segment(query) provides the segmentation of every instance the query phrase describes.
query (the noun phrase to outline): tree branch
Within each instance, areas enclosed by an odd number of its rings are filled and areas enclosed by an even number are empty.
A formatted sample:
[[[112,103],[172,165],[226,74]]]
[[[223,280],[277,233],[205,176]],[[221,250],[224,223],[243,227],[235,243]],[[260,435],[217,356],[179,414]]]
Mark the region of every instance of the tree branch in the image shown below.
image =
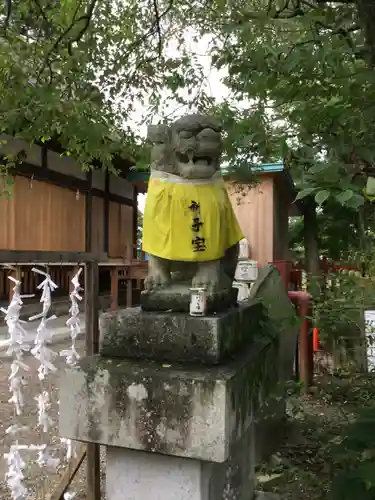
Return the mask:
[[[50,22],[42,7],[39,2],[39,0],[33,0],[33,2],[37,7],[42,17],[48,26],[50,25]]]
[[[128,58],[135,48],[139,47],[146,39],[153,35],[154,35],[160,25],[160,20],[164,17],[169,13],[173,6],[175,0],[170,0],[168,5],[166,9],[161,13],[157,17],[152,24],[149,30],[145,33],[137,40],[130,44],[124,58]],[[160,45],[159,48],[160,51]]]
[[[5,20],[4,25],[4,32],[6,33],[9,26],[12,10],[12,0],[5,0],[5,3],[7,11]]]
[[[359,17],[365,33],[366,44],[369,50],[370,56],[368,61],[371,66],[375,68],[375,5],[373,0],[357,0],[357,2]]]
[[[86,13],[86,14],[77,19],[78,20],[74,23],[76,24],[81,21],[85,22],[82,28],[79,32],[73,39],[69,41],[68,46],[68,51],[71,56],[72,54],[72,49],[73,43],[78,43],[82,38],[85,33],[89,27],[92,17],[97,1],[98,0],[92,0]]]
[[[162,54],[162,48],[163,44],[162,41],[161,28],[160,21],[160,17],[158,9],[158,4],[157,0],[153,0],[153,4],[155,17],[155,25],[158,37],[158,50],[159,58]]]
[[[81,4],[79,1],[78,3],[73,16],[71,23],[55,41],[51,49],[50,49],[40,70],[37,77],[38,82],[45,69],[48,65],[51,71],[51,64],[50,60],[51,56],[58,48],[61,43],[64,39],[71,31],[77,23],[81,21],[85,21],[84,25],[77,35],[71,40],[68,43],[68,49],[69,55],[72,55],[72,44],[79,41],[87,30],[89,26],[95,6],[96,6],[97,0],[92,0],[90,4],[86,13],[77,19],[76,17],[78,13]],[[50,74],[50,83],[52,83],[51,73]]]

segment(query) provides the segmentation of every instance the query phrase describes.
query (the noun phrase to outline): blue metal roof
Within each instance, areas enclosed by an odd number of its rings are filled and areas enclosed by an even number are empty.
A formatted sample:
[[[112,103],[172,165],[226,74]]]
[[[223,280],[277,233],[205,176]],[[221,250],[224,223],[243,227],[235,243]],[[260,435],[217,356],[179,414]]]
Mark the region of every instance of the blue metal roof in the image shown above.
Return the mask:
[[[285,168],[284,162],[279,162],[277,163],[269,163],[261,164],[258,166],[253,166],[253,170],[256,171],[260,171],[269,173],[280,172],[284,170]]]
[[[276,163],[266,163],[252,166],[253,173],[275,173],[284,171],[285,167],[284,162],[280,162]],[[129,181],[141,180],[147,182],[150,174],[149,171],[141,171],[133,170],[126,176]],[[226,170],[224,166],[221,170],[225,174]]]

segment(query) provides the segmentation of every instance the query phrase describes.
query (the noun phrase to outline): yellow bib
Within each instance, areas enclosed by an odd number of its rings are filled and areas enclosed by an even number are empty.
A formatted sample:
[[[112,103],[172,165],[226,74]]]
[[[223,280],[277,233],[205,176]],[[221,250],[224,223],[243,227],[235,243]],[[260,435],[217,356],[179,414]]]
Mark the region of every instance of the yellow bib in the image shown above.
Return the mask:
[[[244,237],[235,216],[221,175],[218,173],[209,179],[189,180],[175,175],[157,171],[153,171],[150,177],[143,220],[143,250],[152,255],[162,258],[175,261],[209,261],[219,259],[223,256],[226,250],[237,243]]]

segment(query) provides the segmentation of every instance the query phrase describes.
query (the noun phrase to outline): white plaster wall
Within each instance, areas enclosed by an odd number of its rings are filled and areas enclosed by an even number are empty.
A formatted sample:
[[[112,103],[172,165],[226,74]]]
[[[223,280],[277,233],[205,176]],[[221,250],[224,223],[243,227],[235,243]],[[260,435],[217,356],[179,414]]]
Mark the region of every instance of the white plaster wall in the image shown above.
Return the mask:
[[[15,155],[22,150],[24,150],[27,156],[25,161],[29,163],[34,165],[41,166],[41,147],[33,144],[31,146],[24,141],[15,139],[11,136],[4,134],[0,134],[0,140],[8,142],[5,144],[0,144],[0,155],[6,155],[8,154]]]

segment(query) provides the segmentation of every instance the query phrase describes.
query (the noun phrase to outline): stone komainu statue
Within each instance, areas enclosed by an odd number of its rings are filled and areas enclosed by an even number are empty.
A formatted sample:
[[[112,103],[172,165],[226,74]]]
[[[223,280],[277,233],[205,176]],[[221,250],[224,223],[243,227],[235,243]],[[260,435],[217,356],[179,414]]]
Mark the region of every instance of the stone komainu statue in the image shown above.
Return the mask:
[[[150,254],[149,273],[145,283],[146,290],[151,291],[161,286],[166,286],[171,280],[185,282],[190,286],[207,288],[208,293],[231,288],[237,263],[238,253],[238,243],[243,237],[231,205],[220,170],[220,158],[222,150],[221,128],[215,120],[209,117],[200,115],[188,115],[176,121],[169,127],[162,125],[149,127],[148,138],[153,143],[151,172],[143,222],[143,250]]]

